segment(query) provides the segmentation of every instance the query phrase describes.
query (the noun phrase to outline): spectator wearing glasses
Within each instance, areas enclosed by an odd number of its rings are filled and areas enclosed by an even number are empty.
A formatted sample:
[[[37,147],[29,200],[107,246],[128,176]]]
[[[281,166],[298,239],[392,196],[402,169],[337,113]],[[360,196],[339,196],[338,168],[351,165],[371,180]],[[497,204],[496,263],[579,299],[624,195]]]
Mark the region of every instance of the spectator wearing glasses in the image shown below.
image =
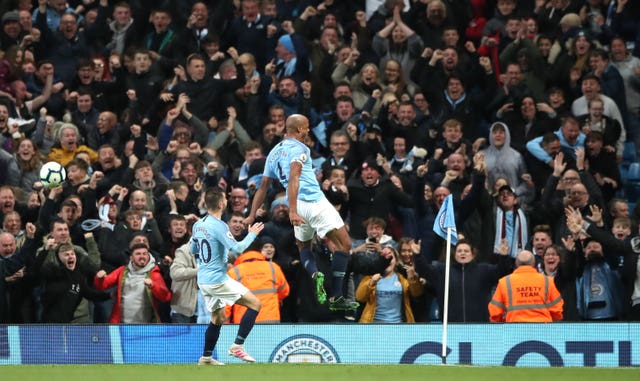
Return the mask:
[[[330,142],[329,146],[331,154],[322,165],[323,176],[324,180],[329,178],[331,168],[338,166],[342,167],[346,173],[346,179],[350,178],[351,174],[357,169],[360,161],[356,153],[356,151],[352,150],[352,143],[347,133],[343,130],[337,130],[330,137]]]
[[[249,213],[249,199],[247,193],[245,189],[240,187],[233,187],[229,194],[228,213],[239,213],[245,216]],[[227,218],[222,218],[225,220]]]
[[[604,207],[604,203],[602,199],[602,194],[599,187],[588,170],[585,170],[584,157],[584,149],[576,149],[577,158],[576,163],[577,170],[565,170],[566,164],[562,155],[557,155],[553,162],[554,165],[552,174],[547,181],[541,197],[542,205],[547,214],[549,221],[554,221],[554,241],[558,241],[560,238],[565,237],[569,234],[564,218],[560,218],[564,215],[564,207],[569,206],[578,209],[586,216],[592,216],[594,212],[601,213]]]

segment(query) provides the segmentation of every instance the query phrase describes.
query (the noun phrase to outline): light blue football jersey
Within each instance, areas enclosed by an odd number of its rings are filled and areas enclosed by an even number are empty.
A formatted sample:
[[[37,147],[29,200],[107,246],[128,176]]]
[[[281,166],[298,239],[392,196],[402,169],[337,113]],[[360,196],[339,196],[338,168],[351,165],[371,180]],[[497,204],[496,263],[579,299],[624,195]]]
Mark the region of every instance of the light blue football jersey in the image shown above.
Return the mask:
[[[302,164],[302,168],[299,183],[298,199],[307,202],[316,202],[320,200],[324,197],[312,167],[312,161],[310,157],[310,149],[298,140],[291,138],[287,138],[276,145],[270,152],[266,160],[263,176],[278,180],[286,190],[288,187],[290,172],[290,164],[294,162],[298,162]]]
[[[190,253],[195,256],[196,261],[198,265],[198,271],[197,278],[198,284],[206,284],[206,285],[222,283],[228,279],[227,270],[228,254],[229,250],[240,255],[252,242],[257,236],[253,233],[249,232],[245,238],[240,242],[236,241],[229,229],[228,225],[219,219],[209,214],[195,223],[193,227],[193,233],[190,243]]]

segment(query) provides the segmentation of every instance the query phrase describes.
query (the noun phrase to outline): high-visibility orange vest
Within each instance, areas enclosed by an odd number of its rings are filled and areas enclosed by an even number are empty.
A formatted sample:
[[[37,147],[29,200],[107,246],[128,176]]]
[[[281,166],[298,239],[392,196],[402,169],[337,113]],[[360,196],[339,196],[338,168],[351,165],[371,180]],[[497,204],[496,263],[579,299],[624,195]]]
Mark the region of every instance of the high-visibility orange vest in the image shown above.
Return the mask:
[[[493,297],[488,306],[491,322],[551,322],[555,320],[561,320],[563,315],[563,301],[553,279],[537,272],[532,266],[520,266],[511,274],[500,279]]]
[[[256,319],[257,323],[280,323],[280,302],[290,293],[289,285],[279,265],[270,261],[266,261],[264,256],[259,251],[248,251],[239,256],[234,263],[235,267],[231,268],[228,272],[229,276],[246,286],[260,301],[262,306]],[[226,316],[231,319],[228,323],[239,324],[247,308],[238,304],[234,304],[231,308],[226,308]]]

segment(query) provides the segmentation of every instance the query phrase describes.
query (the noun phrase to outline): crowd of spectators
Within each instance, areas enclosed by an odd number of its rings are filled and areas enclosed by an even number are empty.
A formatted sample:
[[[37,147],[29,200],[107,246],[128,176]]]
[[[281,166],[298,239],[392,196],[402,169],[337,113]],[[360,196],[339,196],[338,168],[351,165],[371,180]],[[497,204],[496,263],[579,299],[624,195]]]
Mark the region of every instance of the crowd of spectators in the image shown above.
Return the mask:
[[[286,117],[303,113],[310,121],[309,147],[316,176],[324,192],[348,224],[354,251],[393,258],[385,273],[364,277],[355,273],[345,287],[364,309],[345,318],[369,322],[428,322],[442,318],[445,243],[431,228],[446,195],[453,194],[460,243],[454,248],[449,318],[459,322],[487,322],[491,288],[513,268],[513,260],[524,248],[533,251],[538,271],[552,277],[564,299],[564,320],[640,320],[639,214],[626,200],[622,164],[640,148],[640,2],[625,0],[180,0],[6,0],[0,6],[0,323],[72,322],[127,323],[209,321],[197,289],[195,264],[187,249],[192,224],[206,213],[200,195],[210,186],[227,191],[228,209],[222,216],[237,240],[247,235],[243,222],[260,183],[267,153],[284,138]],[[343,320],[315,301],[313,283],[302,267],[283,191],[274,184],[260,213],[266,225],[255,248],[229,263],[230,274],[258,274],[270,283],[272,309],[263,321],[314,322]],[[46,189],[40,181],[39,168],[50,160],[65,166],[67,179],[61,187]],[[313,247],[321,271],[327,268],[332,245],[317,239]]]

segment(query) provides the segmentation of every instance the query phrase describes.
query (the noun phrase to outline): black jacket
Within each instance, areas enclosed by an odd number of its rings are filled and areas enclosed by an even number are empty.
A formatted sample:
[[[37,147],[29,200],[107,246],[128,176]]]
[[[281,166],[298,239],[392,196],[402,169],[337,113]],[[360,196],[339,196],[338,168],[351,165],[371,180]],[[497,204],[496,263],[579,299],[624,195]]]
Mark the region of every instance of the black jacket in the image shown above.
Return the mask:
[[[357,239],[364,239],[366,235],[363,221],[370,217],[379,217],[386,220],[392,209],[397,206],[411,208],[414,203],[412,197],[408,194],[401,191],[386,177],[380,177],[377,184],[369,187],[364,185],[360,177],[350,179],[347,184],[349,192],[349,210],[351,214],[350,235]]]
[[[508,274],[512,269],[513,263],[510,256],[500,256],[497,265],[492,264],[472,262],[465,264],[460,264],[452,259],[450,271],[449,300],[448,322],[489,322],[489,315],[487,306],[491,298],[491,292],[494,286],[501,277]],[[445,279],[445,267],[443,263],[430,264],[425,261],[423,255],[416,255],[415,260],[416,269],[420,276],[426,278],[428,286],[435,295],[441,312],[444,307]]]
[[[92,300],[106,300],[110,298],[109,294],[97,291],[89,284],[93,283],[82,272],[78,266],[73,270],[69,270],[58,262],[57,266],[52,266],[40,267],[48,255],[48,251],[42,250],[36,259],[36,268],[39,268],[40,276],[43,283],[43,290],[41,301],[43,306],[42,319],[42,323],[70,323],[73,319],[74,313],[82,298],[86,298]]]

